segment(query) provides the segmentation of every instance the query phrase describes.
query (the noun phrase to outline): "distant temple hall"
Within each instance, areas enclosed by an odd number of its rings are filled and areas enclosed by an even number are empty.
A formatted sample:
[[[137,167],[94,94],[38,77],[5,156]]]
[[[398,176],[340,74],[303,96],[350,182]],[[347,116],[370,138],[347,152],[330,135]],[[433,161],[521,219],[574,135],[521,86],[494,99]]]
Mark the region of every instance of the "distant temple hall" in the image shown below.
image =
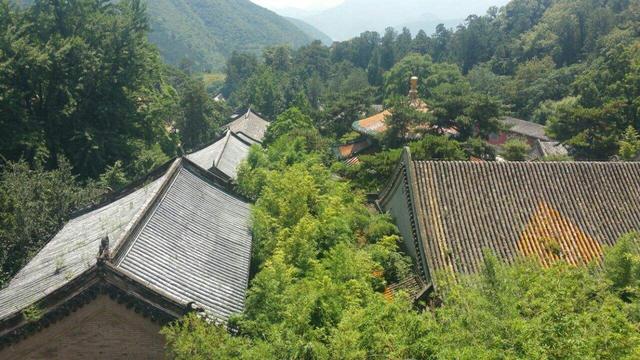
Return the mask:
[[[0,359],[162,359],[164,354],[164,338],[159,332],[162,326],[190,312],[198,312],[215,321],[225,322],[232,314],[243,312],[248,283],[252,241],[250,230],[250,204],[234,192],[230,180],[235,177],[236,168],[246,156],[250,145],[261,142],[268,123],[250,111],[229,124],[223,138],[200,152],[176,159],[150,174],[144,181],[111,195],[107,201],[76,214],[57,234],[0,292]]]
[[[219,170],[222,174],[230,179],[235,179],[237,175],[237,168],[242,161],[247,157],[251,146],[255,144],[261,144],[269,123],[251,110],[246,113],[236,118],[230,123],[225,126],[225,135],[212,144],[202,149],[188,155],[187,158],[205,169],[214,171]]]
[[[515,139],[520,140],[528,144],[531,149],[527,157],[531,160],[537,160],[555,156],[560,157],[565,157],[569,155],[567,148],[558,142],[551,139],[546,135],[544,126],[540,124],[511,117],[506,117],[502,119],[502,123],[505,129],[496,134],[492,134],[488,139],[488,143],[498,148],[502,147],[508,140]]]

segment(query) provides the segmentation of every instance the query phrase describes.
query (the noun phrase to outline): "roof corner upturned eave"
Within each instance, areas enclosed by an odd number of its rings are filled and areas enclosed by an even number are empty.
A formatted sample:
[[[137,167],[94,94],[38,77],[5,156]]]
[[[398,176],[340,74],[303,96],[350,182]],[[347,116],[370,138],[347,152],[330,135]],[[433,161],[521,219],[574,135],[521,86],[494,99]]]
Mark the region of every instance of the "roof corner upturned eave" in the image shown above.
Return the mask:
[[[385,212],[386,205],[390,200],[399,187],[403,187],[403,192],[410,218],[412,237],[411,241],[414,247],[415,251],[419,256],[417,267],[421,278],[429,284],[427,285],[432,285],[433,280],[430,273],[431,265],[426,255],[424,238],[426,238],[426,232],[422,228],[418,219],[419,214],[417,204],[417,195],[418,187],[415,167],[409,147],[404,147],[401,158],[395,169],[394,174],[388,184],[380,193],[376,205],[381,212]]]
[[[0,319],[0,350],[13,344],[17,343],[68,316],[80,308],[90,303],[100,295],[107,296],[153,322],[164,325],[196,309],[189,303],[185,303],[158,289],[141,282],[117,268],[106,259],[100,259],[96,264],[60,288],[54,291],[30,306],[40,313],[37,318],[28,318],[22,310]]]

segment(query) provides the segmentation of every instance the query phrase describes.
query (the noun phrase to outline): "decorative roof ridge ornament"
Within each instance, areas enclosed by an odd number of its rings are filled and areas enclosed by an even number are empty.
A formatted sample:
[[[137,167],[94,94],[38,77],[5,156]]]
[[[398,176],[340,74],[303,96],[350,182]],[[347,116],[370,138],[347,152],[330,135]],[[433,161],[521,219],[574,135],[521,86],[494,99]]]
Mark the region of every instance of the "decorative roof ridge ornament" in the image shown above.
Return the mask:
[[[105,236],[101,241],[99,248],[98,256],[97,261],[98,259],[98,263],[100,263],[111,260],[110,251],[110,241],[108,236]]]

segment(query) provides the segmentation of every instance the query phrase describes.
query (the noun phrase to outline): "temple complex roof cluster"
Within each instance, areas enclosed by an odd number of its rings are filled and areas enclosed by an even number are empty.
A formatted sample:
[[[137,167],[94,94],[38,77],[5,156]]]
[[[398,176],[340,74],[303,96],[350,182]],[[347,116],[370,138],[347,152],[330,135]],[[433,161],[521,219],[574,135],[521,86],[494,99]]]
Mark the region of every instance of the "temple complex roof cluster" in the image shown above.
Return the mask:
[[[252,145],[257,144],[261,144],[267,129],[269,122],[265,120],[249,109],[246,113],[237,117],[231,122],[224,126],[225,131],[224,136],[218,139],[211,144],[199,150],[187,155],[187,158],[205,169],[213,171],[218,171],[231,179],[235,179],[237,175],[237,169],[241,162],[247,157]]]
[[[75,214],[58,232],[0,292],[0,358],[2,349],[48,327],[104,294],[135,310],[154,322],[165,323],[192,311],[202,312],[212,319],[223,322],[230,316],[243,310],[248,281],[252,243],[250,228],[250,203],[234,191],[232,183],[238,165],[247,155],[251,144],[260,144],[268,123],[250,110],[229,124],[223,137],[201,150],[165,164],[140,181],[116,193],[109,195],[100,203]],[[39,314],[35,320],[26,315],[34,311]]]

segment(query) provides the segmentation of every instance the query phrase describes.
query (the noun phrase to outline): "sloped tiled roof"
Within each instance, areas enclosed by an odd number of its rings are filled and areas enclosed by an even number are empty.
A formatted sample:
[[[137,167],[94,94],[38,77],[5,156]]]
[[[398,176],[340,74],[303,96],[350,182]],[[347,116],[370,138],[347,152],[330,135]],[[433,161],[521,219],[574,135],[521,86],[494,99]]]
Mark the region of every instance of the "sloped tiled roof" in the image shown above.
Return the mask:
[[[161,289],[182,302],[196,302],[205,309],[223,319],[242,311],[244,304],[244,296],[248,281],[251,246],[249,227],[250,206],[230,193],[211,184],[209,180],[200,173],[186,166],[181,167],[158,205],[150,211],[144,224],[116,258],[116,266],[127,271],[143,281]]]
[[[547,137],[545,133],[545,129],[543,125],[524,120],[519,119],[511,117],[505,117],[503,120],[503,124],[507,127],[509,132],[529,137],[546,141],[550,140],[548,136]]]
[[[99,255],[103,238],[108,237],[110,253],[105,260],[119,275],[145,287],[155,294],[162,294],[167,300],[185,307],[192,301],[224,321],[231,313],[242,311],[248,279],[251,244],[249,228],[249,204],[233,195],[226,180],[219,178],[182,157],[160,172],[149,184],[127,192],[119,198],[87,212],[69,221],[58,233],[0,292],[0,322],[9,321],[26,308],[60,291],[100,267]]]
[[[227,133],[222,137],[217,139],[212,143],[199,150],[193,152],[186,155],[188,159],[204,169],[209,169],[215,166],[214,163],[216,159],[223,150],[227,140]]]
[[[392,109],[383,110],[382,105],[376,105],[371,107],[376,110],[377,113],[369,117],[356,121],[352,125],[352,129],[364,135],[378,135],[384,133],[387,129],[386,118],[392,115]],[[428,105],[421,99],[417,97],[417,92],[413,89],[408,98],[408,105],[420,112],[427,113],[429,109]]]
[[[386,117],[391,116],[392,113],[388,110],[386,110],[381,112],[367,118],[357,121],[353,123],[352,128],[356,131],[362,134],[369,135],[374,135],[383,133],[387,130],[387,126],[385,120]]]
[[[562,259],[574,265],[584,264],[601,257],[604,246],[613,245],[622,234],[640,230],[640,163],[541,162],[435,162],[411,161],[405,150],[405,156],[394,181],[407,184],[407,203],[415,217],[414,224],[416,253],[421,254],[422,273],[448,269],[454,273],[473,273],[481,268],[484,249],[489,249],[507,262],[522,256],[532,256],[545,266]],[[379,202],[384,210],[391,195],[389,186],[381,195]]]
[[[352,143],[337,146],[334,150],[336,154],[339,159],[345,159],[350,158],[360,153],[369,148],[372,144],[369,139],[360,140]]]
[[[187,158],[203,168],[208,170],[214,168],[218,169],[230,178],[235,180],[237,173],[237,169],[240,164],[249,155],[251,144],[257,143],[248,138],[234,133],[228,130],[224,137],[218,140],[212,144],[198,151],[187,155]]]
[[[354,166],[360,164],[361,162],[358,156],[355,156],[344,160],[343,163],[349,166]]]
[[[150,202],[157,192],[165,178],[163,176],[124,197],[88,213],[71,220],[55,236],[8,284],[0,293],[0,319],[22,310],[61,287],[96,264],[100,242],[104,237],[108,236],[114,246],[118,244],[132,220],[141,213],[142,209]]]
[[[238,117],[230,123],[224,126],[235,134],[247,136],[254,141],[261,142],[263,139],[269,124],[269,122],[261,117],[250,109],[246,113]]]
[[[540,154],[543,158],[551,156],[568,156],[569,153],[566,147],[562,144],[556,141],[548,141],[536,140],[536,147],[538,147]]]
[[[387,300],[393,300],[397,293],[404,292],[408,295],[415,300],[419,298],[423,294],[427,287],[419,276],[415,275],[411,275],[397,283],[391,284],[385,289],[384,295]]]

